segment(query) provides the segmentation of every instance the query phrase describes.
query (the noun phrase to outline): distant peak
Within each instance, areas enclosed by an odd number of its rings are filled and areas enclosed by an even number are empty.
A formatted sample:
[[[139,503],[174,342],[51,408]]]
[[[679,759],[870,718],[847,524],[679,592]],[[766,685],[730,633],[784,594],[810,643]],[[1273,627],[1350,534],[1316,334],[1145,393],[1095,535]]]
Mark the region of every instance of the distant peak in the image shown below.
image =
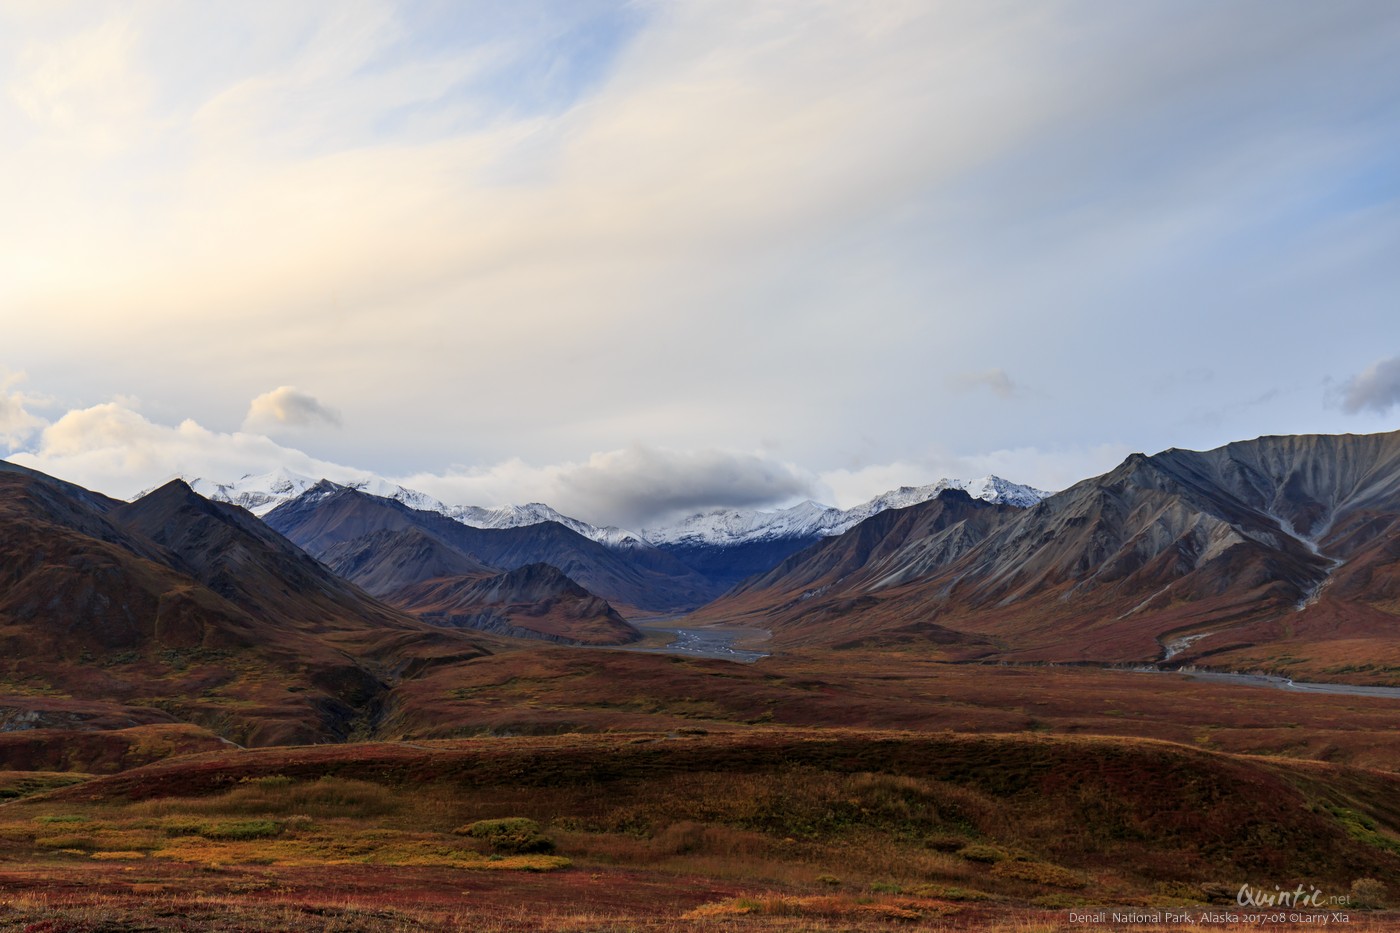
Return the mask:
[[[203,497],[196,492],[183,476],[177,475],[159,486],[145,492],[135,502],[151,498],[194,498],[203,501]]]

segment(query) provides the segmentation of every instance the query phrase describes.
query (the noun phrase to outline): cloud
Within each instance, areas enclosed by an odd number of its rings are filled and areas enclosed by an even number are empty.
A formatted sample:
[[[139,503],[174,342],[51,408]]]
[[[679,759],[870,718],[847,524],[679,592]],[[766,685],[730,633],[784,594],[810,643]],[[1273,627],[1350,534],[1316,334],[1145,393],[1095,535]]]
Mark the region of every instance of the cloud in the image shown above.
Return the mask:
[[[1400,402],[1400,356],[1377,361],[1360,373],[1347,380],[1340,388],[1342,409],[1348,413],[1354,414],[1367,409],[1383,414]]]
[[[679,451],[639,446],[597,453],[581,461],[534,466],[515,458],[486,468],[387,477],[453,504],[492,506],[539,500],[586,521],[637,528],[706,508],[781,505],[822,490],[811,475],[790,464],[754,454],[719,450]],[[369,471],[321,459],[251,431],[222,432],[211,430],[188,418],[174,426],[152,422],[125,399],[69,411],[41,430],[34,448],[9,457],[15,462],[111,495],[127,498],[176,474],[225,481],[284,467],[298,473],[344,482],[365,478]]]
[[[162,482],[173,474],[227,480],[284,466],[296,472],[343,481],[361,478],[366,472],[315,458],[301,451],[278,444],[266,436],[244,432],[224,433],[210,430],[188,419],[175,426],[153,423],[123,400],[69,411],[41,431],[35,448],[11,455],[10,460],[82,486],[124,498]]]
[[[1081,447],[1038,448],[1026,447],[995,450],[985,453],[962,455],[939,453],[916,459],[826,471],[818,475],[818,481],[832,491],[833,505],[848,508],[902,485],[925,485],[944,478],[973,479],[991,475],[1049,491],[1059,491],[1084,479],[1107,472],[1133,452],[1131,447],[1119,442]]]
[[[46,423],[26,410],[26,405],[30,400],[30,396],[18,391],[12,391],[14,386],[24,381],[26,377],[24,373],[8,374],[0,368],[0,442],[6,445],[9,450],[15,450]]]
[[[635,445],[624,449],[595,453],[584,461],[534,467],[516,458],[485,469],[442,474],[420,473],[397,480],[450,502],[493,505],[539,498],[565,513],[592,522],[638,529],[711,508],[736,508],[781,505],[819,493],[820,488],[811,475],[790,464],[755,454],[718,450],[680,451]]]
[[[275,429],[282,427],[308,427],[318,425],[341,426],[341,418],[338,412],[326,406],[314,397],[292,386],[281,386],[253,399],[243,423],[244,430]]]
[[[1295,333],[1369,334],[1387,325],[1375,315],[1400,288],[1400,211],[1386,182],[1400,174],[1399,23],[1388,0],[1289,5],[1285,16],[1268,0],[1206,5],[1184,18],[1171,2],[1011,4],[758,0],[557,0],[544,4],[416,4],[347,0],[332,4],[0,4],[0,246],[7,346],[24,347],[29,372],[62,374],[48,387],[85,405],[123,391],[206,424],[235,427],[244,400],[290,377],[355,415],[334,456],[387,474],[511,463],[576,464],[639,441],[653,449],[765,450],[818,471],[856,462],[917,465],[928,437],[957,451],[1084,446],[1121,438],[1139,449],[1208,445],[1265,432],[1346,428],[1342,412],[1286,398],[1183,431],[1179,415],[1254,392],[1280,371],[1357,373],[1370,357],[1361,340],[1297,341]],[[1164,367],[1218,372],[1214,384],[1159,378]],[[969,405],[948,372],[974,376]],[[293,425],[272,420],[246,426],[273,433]]]
[[[124,149],[147,127],[144,118],[151,92],[149,79],[136,66],[136,25],[128,18],[113,18],[98,26],[49,43],[29,41],[18,58],[18,77],[10,86],[10,97],[50,142],[103,156]]]
[[[1001,399],[1010,399],[1020,394],[1022,390],[1003,369],[995,368],[980,372],[964,373],[954,376],[950,381],[953,386],[965,392],[978,388],[986,388]]]

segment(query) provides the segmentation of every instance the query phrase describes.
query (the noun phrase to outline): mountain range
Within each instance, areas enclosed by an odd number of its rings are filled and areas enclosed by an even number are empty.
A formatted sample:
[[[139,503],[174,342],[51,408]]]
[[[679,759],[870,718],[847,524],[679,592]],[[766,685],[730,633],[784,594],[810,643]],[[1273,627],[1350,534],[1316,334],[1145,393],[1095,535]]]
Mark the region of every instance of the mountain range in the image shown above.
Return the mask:
[[[334,562],[355,577],[383,571],[384,563],[397,564],[397,583],[420,582],[440,576],[440,565],[454,553],[484,567],[506,572],[534,563],[548,563],[594,593],[634,615],[675,612],[698,606],[720,594],[720,588],[661,550],[647,545],[620,550],[594,541],[555,521],[497,529],[473,528],[437,511],[412,508],[402,502],[324,481],[264,515],[264,522],[315,557]],[[392,551],[380,551],[374,546],[382,541],[393,545]],[[389,538],[382,533],[418,532]]]
[[[717,509],[693,514],[678,521],[633,532],[613,526],[598,526],[566,515],[543,503],[490,507],[446,504],[431,496],[371,474],[360,479],[334,484],[375,497],[393,499],[413,509],[437,512],[469,526],[479,528],[512,528],[555,522],[599,543],[626,548],[642,543],[660,546],[733,545],[782,539],[814,539],[838,534],[872,515],[891,508],[901,508],[931,499],[947,488],[963,489],[978,499],[1026,507],[1046,497],[1050,493],[990,475],[976,480],[943,479],[924,486],[903,486],[845,510],[807,500],[789,508],[774,510]],[[182,475],[173,476],[209,499],[238,505],[261,517],[326,481],[280,468],[265,474],[249,474],[229,483]]]
[[[961,489],[984,501],[1027,507],[1048,496],[1047,492],[992,476],[971,480],[943,479],[931,485],[901,487],[845,510],[807,500],[789,508],[774,510],[717,509],[688,516],[679,521],[634,532],[612,526],[597,526],[563,514],[542,502],[494,507],[448,505],[431,496],[372,475],[347,483],[331,483],[281,469],[269,473],[245,476],[232,483],[180,476],[196,491],[212,499],[238,505],[262,517],[313,489],[345,488],[375,498],[393,500],[416,511],[437,513],[476,529],[524,528],[554,523],[609,548],[632,552],[634,560],[657,563],[656,550],[665,552],[702,579],[700,601],[716,596],[748,576],[766,571],[783,558],[822,539],[842,533],[875,514],[928,501],[948,489]],[[695,607],[666,599],[637,601],[636,593],[609,589],[609,597],[651,610],[664,611]]]
[[[1264,437],[1203,452],[1173,449],[1153,456],[1134,454],[1114,469],[1021,510],[981,503],[954,491],[903,510],[889,511],[792,556],[701,610],[696,619],[770,625],[778,641],[793,644],[936,644],[947,657],[967,659],[1204,663],[1240,670],[1261,669],[1386,682],[1400,668],[1400,437],[1396,434]]]
[[[463,660],[490,654],[500,645],[481,633],[464,634],[430,625],[383,603],[332,572],[241,508],[209,501],[175,480],[130,503],[120,502],[0,460],[0,648],[11,693],[63,697],[64,716],[111,720],[115,708],[128,723],[194,722],[246,745],[345,739],[376,717],[394,682],[408,671],[448,659]]]
[[[773,513],[784,521],[711,516],[697,537],[616,546],[599,542],[555,520],[501,528],[476,528],[436,510],[327,481],[313,483],[256,516],[239,506],[207,499],[181,480],[171,481],[130,503],[115,499],[0,461],[0,648],[7,665],[0,675],[27,696],[63,695],[64,715],[103,722],[194,722],[240,742],[313,741],[359,735],[391,710],[402,679],[537,644],[624,645],[640,637],[628,619],[688,612],[687,625],[721,623],[770,630],[774,651],[894,651],[950,661],[1195,664],[1236,671],[1265,670],[1306,679],[1382,684],[1400,681],[1400,432],[1374,435],[1264,437],[1211,450],[1134,454],[1109,472],[1028,504],[994,483],[900,490],[879,500],[848,528],[809,505]],[[753,537],[758,526],[812,529],[821,520],[832,533],[814,540]],[[736,582],[734,554],[760,569]]]

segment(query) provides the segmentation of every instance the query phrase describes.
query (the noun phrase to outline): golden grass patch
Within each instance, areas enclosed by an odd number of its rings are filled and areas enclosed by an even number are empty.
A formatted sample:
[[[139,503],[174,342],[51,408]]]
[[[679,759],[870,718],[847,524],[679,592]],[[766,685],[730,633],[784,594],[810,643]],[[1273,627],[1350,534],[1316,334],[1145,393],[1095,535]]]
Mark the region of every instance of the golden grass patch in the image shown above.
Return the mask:
[[[943,902],[924,898],[906,897],[855,897],[847,895],[769,895],[733,898],[702,905],[681,915],[681,920],[721,920],[747,915],[780,918],[843,920],[871,919],[901,921],[927,920],[957,913],[960,908]]]

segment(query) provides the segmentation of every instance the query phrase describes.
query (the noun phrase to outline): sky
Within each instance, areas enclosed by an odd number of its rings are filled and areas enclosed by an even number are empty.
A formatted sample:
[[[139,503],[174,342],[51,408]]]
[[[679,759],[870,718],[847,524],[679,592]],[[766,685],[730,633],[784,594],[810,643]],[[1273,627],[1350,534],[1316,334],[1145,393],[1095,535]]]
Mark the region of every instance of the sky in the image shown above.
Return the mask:
[[[709,507],[774,507],[808,498],[847,507],[893,487],[991,474],[1053,490],[1107,470],[1133,451],[1209,447],[1266,434],[1370,432],[1400,429],[1400,6],[1380,2],[1000,2],[996,0],[634,0],[238,3],[0,0],[0,456],[116,496],[129,496],[176,473],[224,481],[281,467],[342,480],[373,472],[460,505],[542,501],[590,522],[641,527]]]

